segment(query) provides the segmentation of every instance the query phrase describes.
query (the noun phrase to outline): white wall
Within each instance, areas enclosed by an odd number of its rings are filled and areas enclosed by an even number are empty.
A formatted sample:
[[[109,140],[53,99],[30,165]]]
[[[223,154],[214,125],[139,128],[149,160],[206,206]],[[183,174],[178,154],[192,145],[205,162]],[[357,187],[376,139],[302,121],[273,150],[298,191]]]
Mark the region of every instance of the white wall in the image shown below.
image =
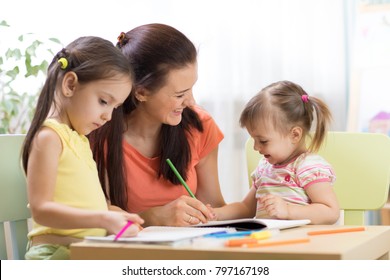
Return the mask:
[[[43,38],[54,37],[60,39],[65,45],[77,37],[85,35],[101,36],[114,42],[121,31],[127,31],[140,24],[159,22],[169,24],[179,29],[191,39],[199,49],[199,79],[195,89],[195,95],[198,102],[210,111],[225,134],[225,138],[220,148],[220,180],[225,198],[228,202],[241,199],[248,190],[243,148],[247,133],[238,126],[238,117],[246,101],[263,87],[277,80],[288,79],[301,84],[308,93],[322,97],[331,106],[335,121],[332,127],[337,130],[345,130],[347,110],[346,35],[344,1],[334,0],[189,0],[149,0],[131,1],[127,0],[101,1],[91,1],[69,0],[65,1],[21,0],[2,0],[0,11],[0,21],[5,20],[12,26],[12,32],[6,32],[0,28],[0,48],[8,46],[10,38],[16,34],[32,32]]]

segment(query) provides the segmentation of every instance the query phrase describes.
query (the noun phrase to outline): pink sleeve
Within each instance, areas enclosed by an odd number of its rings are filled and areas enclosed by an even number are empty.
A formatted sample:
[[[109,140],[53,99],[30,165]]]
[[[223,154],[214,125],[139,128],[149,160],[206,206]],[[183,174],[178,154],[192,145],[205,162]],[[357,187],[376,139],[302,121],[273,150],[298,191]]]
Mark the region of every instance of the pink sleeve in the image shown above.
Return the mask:
[[[297,175],[299,183],[303,188],[307,188],[316,183],[323,182],[329,182],[332,186],[336,178],[334,171],[331,165],[327,162],[321,157],[317,155],[309,155],[303,163],[299,167],[297,171]]]

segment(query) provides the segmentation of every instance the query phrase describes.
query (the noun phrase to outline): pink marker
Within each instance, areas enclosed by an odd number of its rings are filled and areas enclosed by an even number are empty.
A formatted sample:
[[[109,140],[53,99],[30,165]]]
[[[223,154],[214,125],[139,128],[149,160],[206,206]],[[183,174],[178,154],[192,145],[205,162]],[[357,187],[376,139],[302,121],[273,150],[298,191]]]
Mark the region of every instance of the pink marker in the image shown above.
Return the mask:
[[[118,241],[116,240],[121,237],[121,235],[125,232],[127,228],[131,226],[133,223],[132,221],[128,221],[126,225],[121,229],[119,233],[115,236],[114,241]]]

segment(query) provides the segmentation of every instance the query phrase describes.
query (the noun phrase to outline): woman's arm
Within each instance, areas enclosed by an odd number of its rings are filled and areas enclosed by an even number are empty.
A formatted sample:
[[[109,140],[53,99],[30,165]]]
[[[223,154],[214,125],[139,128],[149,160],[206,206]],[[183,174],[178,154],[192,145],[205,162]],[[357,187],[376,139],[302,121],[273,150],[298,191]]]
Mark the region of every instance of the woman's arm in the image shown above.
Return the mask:
[[[196,165],[197,181],[197,188],[196,197],[205,204],[209,204],[213,207],[220,207],[226,204],[223,197],[220,187],[218,172],[218,146],[206,156],[200,160],[200,162]]]
[[[256,214],[256,207],[257,203],[255,195],[256,195],[256,190],[253,186],[245,197],[241,202],[236,202],[227,204],[222,207],[218,208],[214,208],[213,210],[216,215],[216,219],[219,220],[242,219],[240,218],[253,218]]]

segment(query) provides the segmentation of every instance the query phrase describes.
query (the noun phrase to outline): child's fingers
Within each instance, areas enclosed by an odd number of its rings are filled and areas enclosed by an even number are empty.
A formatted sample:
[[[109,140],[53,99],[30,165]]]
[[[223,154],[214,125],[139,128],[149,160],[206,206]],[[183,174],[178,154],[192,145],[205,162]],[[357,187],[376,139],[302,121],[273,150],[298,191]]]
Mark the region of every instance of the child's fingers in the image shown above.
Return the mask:
[[[135,214],[133,214],[127,213],[126,218],[129,221],[131,221],[138,224],[143,224],[144,222],[144,221],[139,215]]]
[[[124,235],[121,236],[126,237],[136,236],[140,230],[138,225],[136,224],[131,225],[128,229],[127,227],[126,231],[122,234]]]
[[[261,196],[259,199],[260,203],[264,203],[263,204],[272,197],[268,194],[267,195]]]
[[[210,204],[206,204],[206,206],[209,210],[212,216],[207,219],[209,220],[217,220],[217,215],[215,211],[211,206]]]

